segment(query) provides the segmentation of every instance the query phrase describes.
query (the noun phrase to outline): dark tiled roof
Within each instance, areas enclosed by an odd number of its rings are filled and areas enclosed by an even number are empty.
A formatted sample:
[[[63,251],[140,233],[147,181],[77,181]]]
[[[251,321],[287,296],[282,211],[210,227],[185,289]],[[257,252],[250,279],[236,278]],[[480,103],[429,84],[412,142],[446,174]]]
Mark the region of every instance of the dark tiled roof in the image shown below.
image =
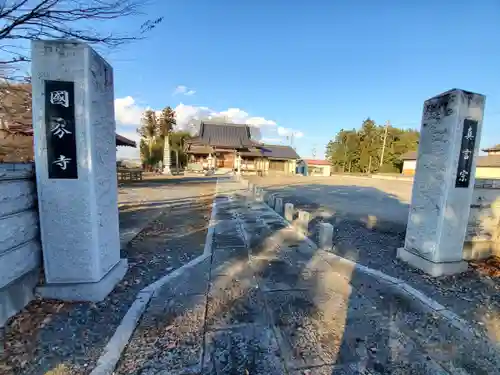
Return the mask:
[[[409,151],[401,156],[401,159],[404,160],[416,160],[418,155],[418,152],[416,151]]]
[[[263,156],[274,159],[300,159],[300,157],[293,148],[289,146],[273,145],[267,145],[265,144],[260,146]]]
[[[488,152],[500,151],[500,144],[496,144],[498,145],[495,145],[489,148],[484,149],[481,151]]]
[[[190,143],[233,148],[247,148],[256,145],[257,143],[251,139],[250,129],[248,125],[227,124],[202,122],[200,126],[200,130],[198,136],[190,140]]]
[[[261,151],[259,148],[251,148],[247,151],[243,151],[239,154],[243,157],[259,157],[263,156],[262,152]]]
[[[116,146],[127,146],[136,148],[137,147],[136,142],[118,134],[116,134]]]
[[[264,157],[272,159],[300,159],[300,157],[292,147],[288,146],[274,145],[270,145],[262,144],[255,148],[250,148],[250,150],[240,152],[241,156],[245,157],[251,157],[249,156],[258,157]]]

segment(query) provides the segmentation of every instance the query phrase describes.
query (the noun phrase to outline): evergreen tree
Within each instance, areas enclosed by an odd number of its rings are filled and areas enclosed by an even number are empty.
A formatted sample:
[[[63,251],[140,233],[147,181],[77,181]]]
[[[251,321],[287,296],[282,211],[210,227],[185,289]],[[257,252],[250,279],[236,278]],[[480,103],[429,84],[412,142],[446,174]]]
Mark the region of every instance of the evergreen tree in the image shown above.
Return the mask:
[[[142,152],[144,148],[140,148],[141,152],[141,157],[142,161],[151,167],[155,164],[152,162],[153,148],[154,144],[157,137],[157,119],[154,111],[148,108],[143,114],[140,126],[137,130],[141,137],[141,143],[144,139],[144,144],[147,145],[147,155]]]
[[[163,158],[163,173],[169,175],[171,174],[170,165],[171,167],[170,142],[170,135],[176,123],[175,115],[175,111],[169,106],[162,110],[159,118],[158,125],[158,134],[163,140],[164,145]]]
[[[418,146],[419,132],[411,129],[401,129],[390,126],[387,129],[387,134],[382,166],[380,163],[385,131],[385,126],[377,126],[373,120],[367,118],[362,124],[360,130],[347,130],[341,129],[337,134],[334,139],[329,142],[326,147],[326,156],[336,171],[347,172],[369,173],[382,172],[400,172],[402,165],[401,157],[405,152],[416,150]]]

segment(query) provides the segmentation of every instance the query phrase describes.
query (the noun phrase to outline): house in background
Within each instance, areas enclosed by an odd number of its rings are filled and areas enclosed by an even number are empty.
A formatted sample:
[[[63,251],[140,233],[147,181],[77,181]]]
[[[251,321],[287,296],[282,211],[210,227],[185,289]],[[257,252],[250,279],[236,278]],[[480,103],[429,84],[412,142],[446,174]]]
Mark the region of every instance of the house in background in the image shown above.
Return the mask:
[[[498,144],[494,146],[489,148],[483,149],[482,150],[482,151],[487,153],[488,156],[495,155],[500,155],[500,144]]]
[[[495,146],[481,150],[487,153],[487,155],[478,156],[476,160],[476,178],[500,178],[500,144]],[[403,165],[402,173],[405,175],[413,176],[415,173],[417,161],[418,153],[417,151],[412,151],[402,155]]]
[[[252,139],[249,125],[242,125],[222,123],[201,122],[198,135],[193,138],[186,140],[184,149],[188,157],[188,170],[197,171],[216,169],[220,172],[230,172],[239,170],[244,174],[258,174],[262,175],[275,174],[295,174],[296,162],[300,158],[294,149],[288,146],[272,145],[264,144]]]
[[[403,164],[402,173],[403,175],[412,176],[415,174],[416,168],[416,162],[418,154],[418,152],[416,151],[410,151],[402,155]]]
[[[298,164],[297,169],[297,173],[301,174],[305,176],[331,176],[331,164],[328,160],[308,159],[302,159]]]

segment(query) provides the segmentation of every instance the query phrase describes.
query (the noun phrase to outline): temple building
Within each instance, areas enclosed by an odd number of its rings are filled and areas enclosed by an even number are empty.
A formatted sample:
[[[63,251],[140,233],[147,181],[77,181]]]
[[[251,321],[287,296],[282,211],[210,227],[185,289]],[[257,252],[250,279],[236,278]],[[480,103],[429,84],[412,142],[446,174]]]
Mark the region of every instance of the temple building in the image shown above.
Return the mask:
[[[296,165],[300,157],[293,148],[289,146],[264,144],[252,139],[249,125],[238,125],[234,124],[202,122],[197,136],[186,141],[185,150],[189,157],[188,170],[196,171],[213,170],[248,174],[271,175],[275,174],[294,175],[296,171]]]

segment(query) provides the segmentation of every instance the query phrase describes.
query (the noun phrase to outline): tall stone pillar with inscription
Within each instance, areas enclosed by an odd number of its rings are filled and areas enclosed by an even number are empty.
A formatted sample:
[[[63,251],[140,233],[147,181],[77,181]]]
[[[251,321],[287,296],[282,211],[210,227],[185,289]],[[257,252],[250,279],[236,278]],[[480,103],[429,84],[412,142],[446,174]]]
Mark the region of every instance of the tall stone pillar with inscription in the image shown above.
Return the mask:
[[[45,283],[37,289],[43,297],[67,300],[98,301],[104,299],[123,277],[127,269],[127,261],[120,258],[119,224],[118,220],[113,75],[112,67],[85,43],[58,41],[33,41],[32,46],[32,71],[33,117],[37,187],[45,278]]]
[[[457,89],[454,89],[425,101],[416,169],[404,248],[398,249],[398,258],[434,276],[457,273],[467,270],[467,263],[463,261],[462,255],[475,179],[475,162],[479,147],[485,102],[485,96]]]

